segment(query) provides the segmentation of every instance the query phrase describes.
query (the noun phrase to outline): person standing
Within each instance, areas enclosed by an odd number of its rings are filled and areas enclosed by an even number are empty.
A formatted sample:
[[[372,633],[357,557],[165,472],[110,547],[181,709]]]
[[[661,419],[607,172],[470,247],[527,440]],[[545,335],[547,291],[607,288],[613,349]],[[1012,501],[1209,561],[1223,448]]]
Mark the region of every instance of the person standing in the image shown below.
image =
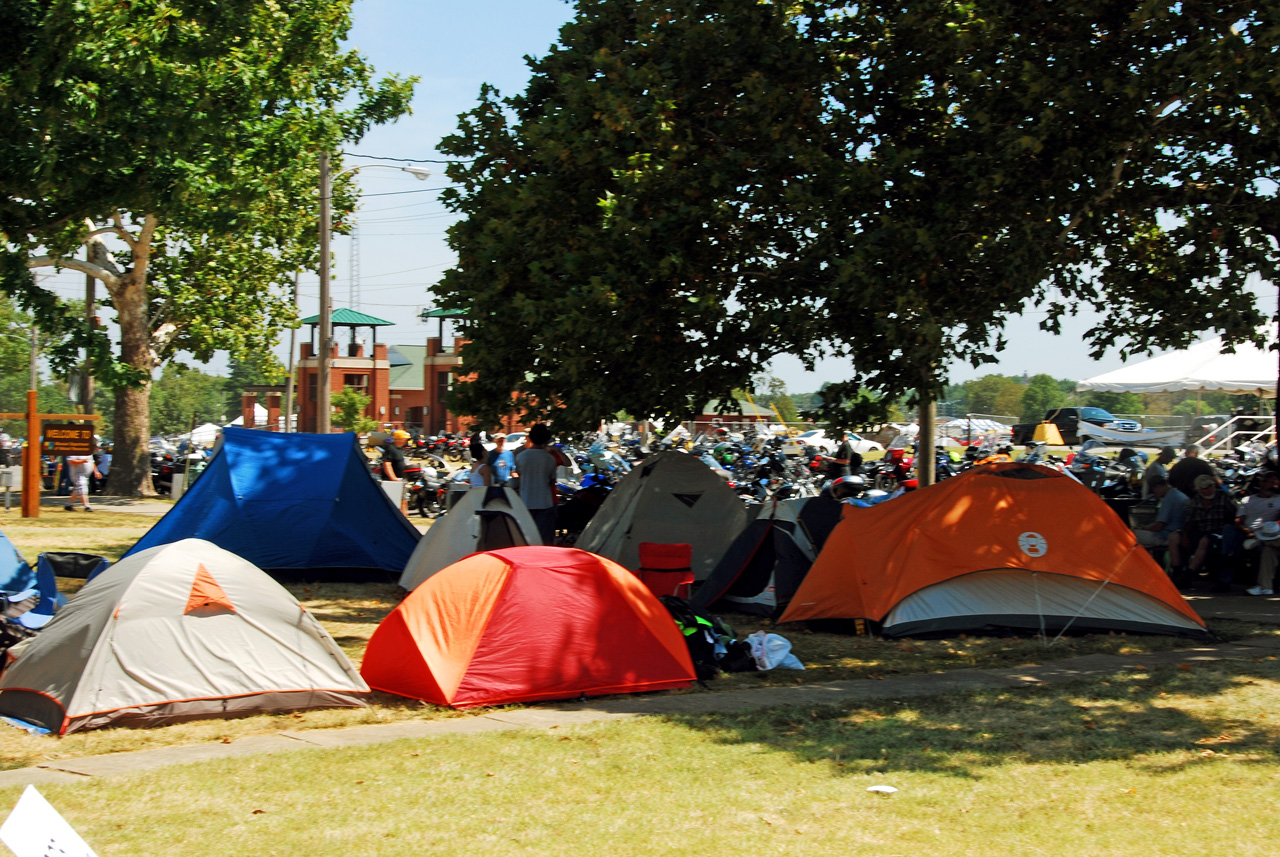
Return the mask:
[[[391,436],[389,445],[384,441],[382,452],[381,474],[384,481],[402,481],[405,468],[405,458],[403,450],[410,436],[407,431],[397,430]]]
[[[1184,457],[1169,468],[1166,478],[1174,488],[1194,499],[1197,489],[1196,482],[1199,476],[1208,476],[1213,478],[1217,484],[1221,484],[1212,465],[1200,457],[1201,448],[1195,444],[1188,444],[1184,451]]]
[[[527,436],[529,446],[516,457],[516,468],[520,475],[519,488],[520,496],[538,528],[543,545],[553,545],[557,511],[555,504],[555,489],[556,459],[546,448],[552,437],[551,431],[545,424],[539,423],[530,428]]]
[[[841,436],[841,442],[836,449],[829,464],[828,475],[829,479],[833,481],[844,476],[848,476],[860,470],[862,463],[862,456],[855,452],[848,431],[842,431]]]
[[[1168,480],[1168,466],[1176,459],[1177,453],[1175,448],[1171,446],[1164,446],[1156,458],[1144,471],[1143,488],[1143,498],[1149,497],[1153,492],[1153,482],[1157,477],[1163,480]]]
[[[469,449],[472,460],[470,471],[469,482],[470,487],[490,487],[496,484],[495,479],[494,469],[486,460],[491,454],[485,448],[478,437],[473,437]]]
[[[90,479],[97,471],[92,453],[83,455],[68,455],[66,459],[71,485],[71,490],[66,511],[75,511],[75,497],[80,496],[84,512],[92,512],[89,499],[90,493]]]
[[[505,433],[500,432],[493,436],[494,448],[488,456],[488,460],[493,470],[493,484],[501,486],[507,484],[515,472],[515,455],[504,446],[507,438]]]

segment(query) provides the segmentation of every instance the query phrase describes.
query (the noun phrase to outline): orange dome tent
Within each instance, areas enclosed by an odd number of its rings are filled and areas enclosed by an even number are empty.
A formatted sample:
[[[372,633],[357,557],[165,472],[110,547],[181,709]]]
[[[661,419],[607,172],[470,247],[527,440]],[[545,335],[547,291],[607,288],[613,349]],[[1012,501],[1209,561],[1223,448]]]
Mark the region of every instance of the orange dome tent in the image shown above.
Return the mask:
[[[865,619],[879,624],[886,637],[999,629],[1040,632],[1111,630],[1206,636],[1205,625],[1146,551],[1137,545],[1134,534],[1101,499],[1067,475],[1036,465],[1009,463],[981,467],[872,508],[847,510],[779,621],[822,619]]]
[[[578,549],[530,546],[474,554],[436,573],[416,588],[377,628],[368,645],[360,673],[373,688],[442,705],[465,707],[667,689],[691,685],[696,677],[683,636],[668,612],[632,573],[608,560]]]

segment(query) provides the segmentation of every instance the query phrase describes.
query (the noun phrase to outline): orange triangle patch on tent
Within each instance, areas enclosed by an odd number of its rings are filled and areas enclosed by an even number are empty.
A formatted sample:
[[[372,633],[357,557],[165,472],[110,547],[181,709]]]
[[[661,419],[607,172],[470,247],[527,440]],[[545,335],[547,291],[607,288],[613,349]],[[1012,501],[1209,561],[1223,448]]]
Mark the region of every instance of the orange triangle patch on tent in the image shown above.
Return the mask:
[[[195,611],[211,608],[223,608],[231,612],[236,612],[234,606],[224,591],[202,562],[198,566],[184,614],[189,614]]]

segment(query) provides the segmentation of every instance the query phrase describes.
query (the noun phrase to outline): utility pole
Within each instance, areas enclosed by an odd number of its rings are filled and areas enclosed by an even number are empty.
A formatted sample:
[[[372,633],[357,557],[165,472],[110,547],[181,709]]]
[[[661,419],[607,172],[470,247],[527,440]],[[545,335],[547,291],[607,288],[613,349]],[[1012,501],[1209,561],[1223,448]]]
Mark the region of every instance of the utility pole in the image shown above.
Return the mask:
[[[331,348],[330,250],[332,189],[328,153],[321,153],[319,162],[320,176],[320,226],[319,299],[319,343],[316,403],[316,432],[328,435],[331,431]]]
[[[286,382],[285,411],[285,433],[292,431],[292,419],[294,407],[295,381],[295,357],[297,346],[297,327],[291,329],[289,346],[288,367],[288,373]],[[296,310],[299,299],[299,273],[295,272],[293,291],[293,303]]]
[[[93,404],[94,386],[90,363],[90,350],[86,347],[85,358],[81,373],[80,382],[81,387],[80,392],[82,411],[86,414],[93,413]],[[85,281],[85,322],[87,330],[91,335],[95,327],[96,297],[96,278],[86,274]]]

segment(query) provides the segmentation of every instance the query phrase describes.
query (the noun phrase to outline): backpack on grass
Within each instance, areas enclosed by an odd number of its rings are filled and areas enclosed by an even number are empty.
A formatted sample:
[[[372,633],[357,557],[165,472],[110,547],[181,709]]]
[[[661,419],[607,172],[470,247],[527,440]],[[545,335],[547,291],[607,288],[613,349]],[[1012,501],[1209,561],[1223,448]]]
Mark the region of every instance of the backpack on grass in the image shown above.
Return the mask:
[[[715,678],[719,671],[747,671],[756,669],[755,662],[750,656],[750,650],[746,643],[735,639],[734,631],[721,620],[693,608],[688,600],[674,595],[663,595],[658,598],[666,608],[682,632],[699,681]]]

